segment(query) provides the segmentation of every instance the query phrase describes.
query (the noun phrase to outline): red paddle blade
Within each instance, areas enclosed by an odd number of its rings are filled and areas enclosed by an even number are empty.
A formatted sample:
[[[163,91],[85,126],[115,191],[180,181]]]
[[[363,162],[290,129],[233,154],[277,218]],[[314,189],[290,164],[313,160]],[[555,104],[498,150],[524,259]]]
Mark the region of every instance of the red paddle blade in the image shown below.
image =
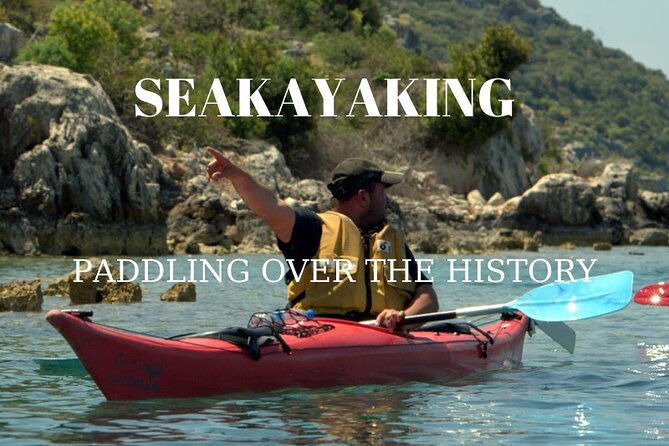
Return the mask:
[[[634,294],[634,300],[637,304],[646,305],[665,306],[669,306],[669,282],[661,282],[653,284],[644,287]]]

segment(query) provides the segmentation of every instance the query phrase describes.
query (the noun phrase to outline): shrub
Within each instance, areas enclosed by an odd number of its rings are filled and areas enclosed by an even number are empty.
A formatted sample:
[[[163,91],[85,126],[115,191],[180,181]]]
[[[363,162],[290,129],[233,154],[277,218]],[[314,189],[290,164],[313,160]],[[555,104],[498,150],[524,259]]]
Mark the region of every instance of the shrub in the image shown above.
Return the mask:
[[[17,58],[18,61],[34,61],[40,63],[64,67],[72,69],[77,69],[77,61],[75,55],[70,51],[66,42],[58,36],[47,36],[44,40],[32,41],[22,48]]]
[[[72,68],[79,72],[96,73],[97,60],[99,55],[112,52],[118,43],[118,37],[108,22],[90,9],[73,6],[61,6],[54,9],[48,29],[48,35],[57,36],[63,40],[67,45],[68,50],[72,53],[75,59],[75,64]]]

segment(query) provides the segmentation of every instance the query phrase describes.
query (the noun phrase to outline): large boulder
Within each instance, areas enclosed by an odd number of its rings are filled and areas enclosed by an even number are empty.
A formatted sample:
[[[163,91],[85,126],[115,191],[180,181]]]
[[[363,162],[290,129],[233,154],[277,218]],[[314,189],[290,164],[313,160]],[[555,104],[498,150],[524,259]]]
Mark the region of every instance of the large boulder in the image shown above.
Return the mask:
[[[0,229],[13,228],[9,231],[0,230],[0,251],[22,254],[83,254],[104,253],[127,254],[157,254],[167,252],[165,219],[160,200],[162,173],[160,164],[153,156],[147,146],[134,140],[120,121],[109,98],[98,83],[88,75],[82,75],[63,68],[32,64],[10,66],[0,65],[0,165]]]
[[[593,188],[597,197],[596,207],[604,220],[612,222],[616,221],[629,223],[635,212],[635,208],[638,197],[638,179],[631,165],[616,163],[612,163],[606,165],[602,174],[593,182]]]
[[[519,215],[528,218],[533,218],[550,225],[559,225],[576,226],[589,225],[595,222],[597,218],[597,212],[595,208],[595,195],[592,188],[585,180],[570,174],[549,174],[542,178],[530,189],[522,195],[515,210]]]
[[[652,192],[643,190],[639,192],[639,204],[644,216],[648,219],[669,225],[669,192]]]
[[[621,200],[635,202],[638,197],[638,178],[631,165],[618,163],[611,163],[606,165],[603,172],[596,182],[597,194],[610,197],[617,198]]]
[[[46,295],[68,297],[73,305],[78,305],[102,303],[128,303],[141,301],[142,297],[141,287],[135,283],[114,281],[120,278],[120,273],[113,263],[103,259],[89,259],[91,263],[90,268],[82,262],[78,277],[76,269],[64,276],[53,280],[45,292]]]
[[[0,311],[41,311],[43,300],[41,288],[41,283],[38,279],[30,282],[20,281],[16,281],[3,284],[0,284]]]

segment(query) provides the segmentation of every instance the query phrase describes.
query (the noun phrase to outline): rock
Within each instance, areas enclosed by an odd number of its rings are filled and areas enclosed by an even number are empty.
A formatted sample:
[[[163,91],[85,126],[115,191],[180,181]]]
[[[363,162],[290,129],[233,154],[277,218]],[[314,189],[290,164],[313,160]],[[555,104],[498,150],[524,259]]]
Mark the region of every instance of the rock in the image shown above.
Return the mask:
[[[439,184],[437,175],[435,171],[419,171],[411,169],[405,177],[405,181],[414,183],[419,190],[431,190],[437,188]]]
[[[110,100],[100,85],[88,75],[78,74],[64,68],[33,64],[22,64],[14,66],[0,65],[0,111],[0,127],[4,136],[0,139],[0,166],[3,176],[0,186],[0,229],[15,226],[10,233],[0,230],[0,248],[4,253],[74,255],[100,253],[133,254],[166,254],[164,215],[160,198],[163,173],[159,162],[155,159],[146,145],[137,143],[120,121]]]
[[[606,165],[602,173],[593,183],[593,190],[597,196],[596,203],[596,207],[605,222],[620,222],[626,224],[630,224],[631,220],[635,213],[635,208],[638,197],[638,180],[631,165],[620,164],[616,163],[611,163]]]
[[[597,226],[566,226],[545,226],[540,238],[541,245],[550,246],[559,246],[566,243],[570,246],[587,247],[592,247],[594,243],[604,242],[614,244],[614,236],[612,229],[603,225]]]
[[[669,246],[669,236],[666,230],[652,228],[636,229],[630,234],[629,241],[631,245],[656,246]]]
[[[490,138],[486,142],[465,151],[455,150],[438,152],[430,161],[430,167],[438,173],[439,181],[451,188],[454,193],[463,194],[475,189],[479,190],[483,197],[490,197],[496,192],[509,197],[520,195],[532,186],[531,180],[526,163],[539,156],[545,150],[540,132],[530,116],[530,108],[522,107],[520,112],[514,114],[510,131],[502,131]]]
[[[287,184],[282,190],[283,196],[288,196],[287,201],[292,201],[295,205],[304,207],[312,210],[318,212],[324,211],[330,208],[331,196],[326,185],[323,181],[312,179],[304,179],[299,181]]]
[[[40,280],[34,280],[30,282],[22,281],[15,281],[3,284],[0,284],[0,312],[5,311],[41,311],[43,300]]]
[[[142,299],[142,293],[141,288],[138,284],[132,283],[115,283],[109,282],[101,289],[102,303],[127,303],[140,302]]]
[[[69,275],[53,280],[49,286],[44,290],[44,296],[50,296],[69,297]]]
[[[22,255],[35,255],[40,253],[39,242],[37,239],[37,231],[18,207],[12,207],[7,210],[0,209],[0,252]]]
[[[596,251],[608,251],[612,250],[612,246],[611,243],[605,242],[599,242],[593,244],[593,249]]]
[[[540,130],[536,122],[535,114],[532,108],[524,104],[520,104],[520,113],[515,113],[512,122],[512,145],[520,149],[525,161],[536,162],[545,150],[544,139]]]
[[[480,190],[473,190],[468,193],[466,197],[468,202],[472,208],[482,207],[486,205],[488,203],[487,202],[483,197],[479,191]]]
[[[182,171],[178,180],[183,187],[183,198],[175,200],[175,206],[170,210],[167,220],[167,244],[172,251],[178,253],[263,252],[276,252],[274,232],[258,217],[252,213],[226,181],[207,183],[201,173],[206,169],[207,159],[199,155],[185,155],[179,160],[182,165]],[[234,141],[221,151],[234,162],[239,164],[260,182],[291,204],[304,206],[313,210],[325,210],[330,202],[325,183],[311,179],[297,181],[288,168],[282,154],[271,144]],[[174,162],[163,159],[163,165],[168,166]]]
[[[431,230],[425,230],[413,231],[407,234],[407,242],[414,253],[433,254],[441,254],[449,252],[449,245],[450,237],[444,224],[438,227]]]
[[[27,40],[27,39],[23,32],[8,23],[0,23],[0,62],[5,62],[10,61],[16,57]]]
[[[524,249],[524,237],[520,232],[507,229],[500,229],[492,232],[486,239],[483,244],[487,249],[496,250],[509,250]]]
[[[582,160],[590,159],[596,157],[596,153],[595,149],[591,146],[587,144],[582,142],[577,141],[575,142],[571,142],[562,147],[561,151],[562,157],[564,160],[572,164],[575,164]]]
[[[572,250],[576,249],[576,245],[570,242],[565,242],[558,245],[559,249]]]
[[[242,236],[242,242],[236,247],[239,252],[278,253],[278,248],[276,244],[276,236],[267,223],[257,217],[249,211],[237,221],[236,225]]]
[[[616,163],[611,163],[606,165],[604,171],[597,181],[597,195],[601,195],[619,199],[623,201],[628,201],[636,202],[638,195],[638,179],[631,165]]]
[[[505,204],[506,200],[503,195],[498,192],[497,192],[488,200],[487,204],[490,206],[500,206],[504,204]]]
[[[67,294],[70,298],[71,303],[74,305],[90,304],[101,303],[103,299],[102,290],[104,283],[93,282],[94,277],[88,277],[79,282],[69,281],[68,284]]]
[[[266,144],[259,144],[251,149],[241,161],[241,166],[252,175],[255,179],[275,192],[281,193],[282,188],[287,184],[295,180],[286,163],[284,156],[275,146]]]
[[[67,293],[73,305],[91,304],[100,303],[104,300],[104,295],[102,291],[109,278],[106,273],[109,272],[114,277],[118,277],[119,271],[112,265],[108,263],[109,271],[102,271],[106,274],[101,274],[97,278],[97,273],[100,269],[102,263],[101,259],[91,259],[92,266],[89,272],[80,272],[79,281],[76,281],[76,269],[67,275]]]
[[[486,250],[482,244],[482,238],[479,234],[468,231],[459,231],[450,231],[451,236],[448,242],[448,248],[446,252],[452,255],[466,255],[484,252]]]
[[[551,174],[542,178],[530,189],[523,194],[518,204],[517,213],[522,216],[536,218],[550,225],[567,225],[571,226],[582,225],[588,225],[595,222],[597,215],[595,207],[595,196],[591,186],[582,179],[570,174]]]
[[[229,208],[229,197],[220,196],[218,190],[210,189],[201,194],[188,197],[185,201],[176,205],[170,212],[168,218],[168,243],[173,252],[186,252],[193,253],[193,248],[199,244],[214,246],[223,246],[228,250],[234,242],[225,234],[230,226],[234,226],[236,219],[236,213]]]
[[[596,208],[600,215],[606,220],[622,220],[626,219],[631,215],[630,211],[623,200],[616,198],[605,196],[598,196],[596,199]]]
[[[195,284],[191,283],[177,283],[164,293],[160,296],[160,301],[181,302],[196,302],[196,289]]]
[[[646,217],[654,221],[666,224],[669,224],[669,192],[662,192],[662,193],[643,190],[639,192],[639,204]]]
[[[64,296],[69,297],[73,305],[77,305],[103,303],[122,303],[139,302],[142,298],[142,293],[141,288],[138,284],[127,282],[115,282],[109,280],[109,273],[114,280],[119,278],[119,271],[111,262],[107,262],[108,269],[102,269],[101,274],[97,275],[103,260],[100,259],[91,259],[92,265],[90,271],[80,273],[79,281],[75,283],[76,275],[76,269],[63,278],[57,280],[55,283],[66,281],[67,285],[60,285],[65,292]]]
[[[540,242],[534,238],[527,238],[523,240],[523,250],[529,252],[538,252],[540,247]]]

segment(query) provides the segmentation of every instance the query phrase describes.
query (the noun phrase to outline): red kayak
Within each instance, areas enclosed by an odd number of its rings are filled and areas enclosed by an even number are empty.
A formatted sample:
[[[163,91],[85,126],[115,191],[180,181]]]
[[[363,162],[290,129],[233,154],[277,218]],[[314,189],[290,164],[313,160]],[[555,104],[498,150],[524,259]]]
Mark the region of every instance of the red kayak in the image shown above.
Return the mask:
[[[409,381],[453,380],[478,372],[498,369],[521,361],[525,335],[531,320],[520,313],[506,314],[498,321],[479,327],[463,324],[444,324],[431,326],[428,331],[390,332],[386,329],[338,319],[318,318],[300,323],[300,330],[286,330],[279,336],[264,336],[247,329],[239,329],[241,342],[230,337],[230,330],[192,335],[168,339],[130,332],[93,323],[86,312],[50,310],[46,319],[63,335],[108,400],[128,400],[158,398],[202,397],[234,392],[263,391],[292,387],[316,388],[329,386],[375,384]]]

